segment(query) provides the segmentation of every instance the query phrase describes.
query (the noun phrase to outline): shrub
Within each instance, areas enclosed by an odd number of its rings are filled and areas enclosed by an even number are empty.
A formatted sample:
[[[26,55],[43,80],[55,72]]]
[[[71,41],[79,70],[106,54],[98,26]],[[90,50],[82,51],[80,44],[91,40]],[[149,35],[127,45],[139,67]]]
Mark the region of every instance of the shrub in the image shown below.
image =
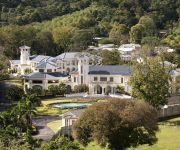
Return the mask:
[[[56,85],[52,85],[48,87],[48,91],[54,96],[58,95],[59,91],[59,87]]]
[[[21,87],[17,86],[13,86],[15,85],[8,87],[6,90],[5,95],[6,99],[12,101],[16,101],[20,100],[24,93],[23,89]]]
[[[75,93],[88,92],[89,90],[88,86],[84,84],[80,84],[82,85],[77,85],[74,87],[74,91]]]
[[[81,149],[78,143],[73,141],[72,141],[69,139],[65,137],[59,137],[57,138],[53,141],[51,141],[47,143],[47,142],[43,144],[42,145],[40,149],[41,150],[81,150]]]

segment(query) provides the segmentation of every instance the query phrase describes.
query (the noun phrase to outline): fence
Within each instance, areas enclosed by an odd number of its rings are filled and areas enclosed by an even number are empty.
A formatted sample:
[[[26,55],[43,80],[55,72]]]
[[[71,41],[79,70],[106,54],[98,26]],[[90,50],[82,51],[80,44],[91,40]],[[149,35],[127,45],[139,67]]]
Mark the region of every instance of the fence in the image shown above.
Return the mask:
[[[176,115],[180,115],[180,104],[174,104],[172,105],[168,105],[167,108],[162,108],[159,112],[159,118],[168,117],[175,116]]]

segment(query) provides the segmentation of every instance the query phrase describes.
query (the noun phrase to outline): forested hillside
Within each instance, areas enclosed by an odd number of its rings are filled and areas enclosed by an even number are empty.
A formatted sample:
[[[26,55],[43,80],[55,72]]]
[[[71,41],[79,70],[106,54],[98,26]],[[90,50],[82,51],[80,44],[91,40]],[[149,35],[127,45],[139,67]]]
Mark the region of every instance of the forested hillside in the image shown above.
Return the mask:
[[[1,0],[0,6],[2,11],[1,12],[0,44],[8,57],[15,58],[19,58],[19,53],[18,46],[25,44],[31,46],[32,50],[32,53],[39,54],[56,55],[64,51],[78,51],[85,50],[88,45],[96,44],[93,39],[95,36],[106,37],[106,39],[103,39],[102,43],[112,43],[119,45],[129,42],[138,43],[142,44],[143,42],[148,40],[152,41],[158,39],[159,43],[168,45],[178,50],[180,49],[179,35],[180,25],[178,25],[180,13],[180,0],[102,0],[5,0]],[[162,36],[160,31],[164,31]]]
[[[76,11],[84,8],[89,6],[90,2],[87,0],[80,1],[78,0],[1,0],[2,2],[0,3],[1,13],[1,22],[7,25],[8,24],[17,24],[22,25],[27,24],[33,22],[40,22],[42,21],[51,19],[56,16],[59,16]]]
[[[131,25],[138,21],[139,18],[144,15],[148,15],[152,17],[156,22],[157,26],[161,28],[165,26],[167,22],[178,21],[178,16],[180,12],[180,0],[146,0],[148,1],[142,0],[1,0],[0,6],[1,10],[1,21],[8,24],[12,23],[15,24],[27,24],[33,22],[40,22],[44,20],[52,19],[56,16],[60,16],[89,7],[92,3],[96,3],[101,6],[110,6],[105,12],[110,14],[106,18],[108,22],[109,19],[113,22],[125,23]]]

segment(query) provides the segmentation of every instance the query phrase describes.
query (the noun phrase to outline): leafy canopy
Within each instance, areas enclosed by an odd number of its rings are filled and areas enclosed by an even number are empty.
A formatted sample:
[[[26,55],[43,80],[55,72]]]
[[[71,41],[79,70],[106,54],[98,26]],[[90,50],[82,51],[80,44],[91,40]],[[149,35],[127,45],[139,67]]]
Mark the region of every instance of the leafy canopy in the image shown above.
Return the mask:
[[[157,122],[157,112],[153,107],[142,101],[119,100],[111,100],[107,102],[99,103],[87,108],[85,111],[75,123],[73,126],[73,137],[77,140],[81,142],[82,144],[86,145],[92,141],[95,141],[101,145],[105,147],[107,144],[110,149],[121,150],[132,146],[135,147],[142,144],[150,144],[150,145],[155,143],[157,139],[155,134],[158,129]]]
[[[169,81],[171,80],[169,73],[168,75],[168,71],[163,65],[159,60],[158,62],[157,58],[146,58],[148,59],[144,59],[143,63],[136,63],[134,66],[133,75],[131,78],[131,79],[130,83],[132,87],[132,92],[133,96],[139,98],[137,99],[142,99],[144,100],[153,106],[157,108],[166,104],[167,104],[167,100],[169,95],[170,85]]]

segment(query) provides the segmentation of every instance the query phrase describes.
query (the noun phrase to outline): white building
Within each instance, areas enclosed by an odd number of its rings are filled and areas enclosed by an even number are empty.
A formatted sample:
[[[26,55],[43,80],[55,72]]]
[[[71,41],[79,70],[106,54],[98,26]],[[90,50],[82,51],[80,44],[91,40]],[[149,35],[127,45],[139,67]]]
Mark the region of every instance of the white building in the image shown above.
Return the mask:
[[[72,126],[75,122],[85,110],[86,109],[79,109],[77,110],[73,110],[68,112],[61,115],[62,119],[62,125],[60,126],[60,130],[62,135],[66,135],[70,136],[71,134],[71,128]]]
[[[35,71],[35,67],[39,64],[45,61],[52,60],[53,58],[53,57],[41,55],[34,55],[30,56],[30,47],[26,46],[23,46],[19,47],[21,52],[20,56],[20,60],[10,60],[10,69],[12,72],[13,73],[18,73],[16,74],[22,75],[26,74],[26,73]]]
[[[23,75],[24,79],[24,89],[32,88],[37,85],[43,87],[41,88],[47,90],[49,86],[54,85],[58,85],[63,82],[74,91],[75,86],[84,84],[89,87],[89,94],[103,94],[101,95],[112,93],[116,93],[117,86],[123,86],[126,92],[131,92],[131,88],[128,84],[128,80],[132,73],[130,67],[126,66],[116,66],[108,65],[110,66],[97,65],[97,61],[98,57],[97,58],[87,53],[79,52],[72,52],[64,53],[55,57],[46,56],[40,55],[36,55],[30,56],[30,47],[25,46],[21,47],[20,46],[21,52],[20,60],[10,60],[11,65],[11,69]],[[27,73],[27,69],[31,71]]]
[[[140,49],[141,49],[141,45],[137,44],[125,44],[121,45],[118,49],[118,51],[119,51],[121,55],[121,59],[126,61],[130,61],[133,57],[134,58],[138,57]]]
[[[88,81],[89,87],[89,93],[92,94],[102,94],[102,95],[110,93],[115,94],[117,91],[117,87],[119,86],[124,87],[125,91],[129,93],[131,92],[131,88],[128,83],[129,81],[130,75],[131,77],[132,72],[131,68],[128,66],[110,65],[109,65],[101,66],[90,66],[88,75],[89,77],[89,83]]]

